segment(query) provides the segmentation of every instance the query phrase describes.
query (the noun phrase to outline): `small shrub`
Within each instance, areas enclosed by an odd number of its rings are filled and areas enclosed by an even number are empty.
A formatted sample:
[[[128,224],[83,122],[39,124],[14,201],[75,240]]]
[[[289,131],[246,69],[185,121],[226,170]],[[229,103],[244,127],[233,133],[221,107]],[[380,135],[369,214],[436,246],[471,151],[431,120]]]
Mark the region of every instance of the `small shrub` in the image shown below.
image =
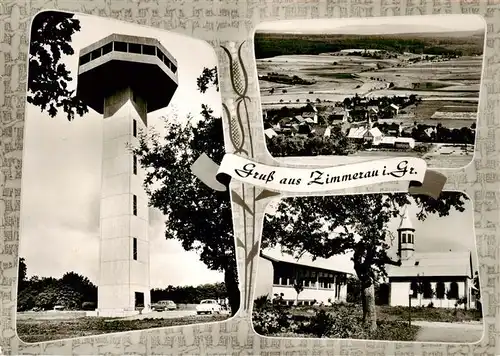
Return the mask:
[[[298,327],[297,323],[292,319],[292,315],[281,310],[271,307],[260,311],[255,311],[252,316],[252,320],[255,331],[259,334],[264,335],[268,335],[277,333],[292,332],[292,333],[296,331]]]
[[[426,306],[429,308],[434,308],[434,304],[432,301]]]
[[[254,307],[256,310],[260,310],[264,308],[270,304],[270,302],[268,296],[269,295],[262,295],[254,300]]]
[[[308,331],[318,337],[329,336],[333,327],[334,327],[335,321],[333,317],[324,310],[322,309],[317,312],[310,320],[308,327]]]

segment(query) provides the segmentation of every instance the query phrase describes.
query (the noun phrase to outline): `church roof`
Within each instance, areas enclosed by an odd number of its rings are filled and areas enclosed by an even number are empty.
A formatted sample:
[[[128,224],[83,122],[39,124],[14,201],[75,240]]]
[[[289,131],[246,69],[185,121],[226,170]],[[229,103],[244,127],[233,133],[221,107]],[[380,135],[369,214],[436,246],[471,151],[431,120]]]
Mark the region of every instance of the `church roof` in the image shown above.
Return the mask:
[[[407,208],[405,208],[405,210],[401,219],[398,229],[414,229],[413,225],[410,218],[409,213]]]
[[[264,249],[260,256],[273,262],[283,262],[297,265],[322,269],[330,271],[341,272],[349,274],[354,274],[353,263],[347,255],[336,255],[327,259],[321,258],[316,258],[313,262],[312,255],[305,253],[298,261],[294,256],[287,254],[281,252],[280,248]]]
[[[472,265],[472,257],[470,251],[466,251],[454,252],[450,251],[448,252],[442,252],[422,253],[416,252],[411,259],[402,262],[402,266],[386,266],[386,270],[389,278],[394,277],[415,277],[418,275],[424,277],[443,277],[456,276],[473,278]]]

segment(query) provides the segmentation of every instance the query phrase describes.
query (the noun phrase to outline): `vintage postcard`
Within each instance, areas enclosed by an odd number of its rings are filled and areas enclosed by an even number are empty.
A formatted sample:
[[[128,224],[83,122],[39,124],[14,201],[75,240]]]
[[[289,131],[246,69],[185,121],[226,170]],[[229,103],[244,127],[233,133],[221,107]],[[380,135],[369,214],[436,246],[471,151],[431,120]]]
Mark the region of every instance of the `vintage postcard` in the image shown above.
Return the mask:
[[[402,0],[173,1],[143,2],[81,0],[77,2],[8,2],[0,6],[0,324],[0,353],[8,355],[303,355],[498,355],[499,230],[498,119],[499,101],[498,6],[494,1]]]

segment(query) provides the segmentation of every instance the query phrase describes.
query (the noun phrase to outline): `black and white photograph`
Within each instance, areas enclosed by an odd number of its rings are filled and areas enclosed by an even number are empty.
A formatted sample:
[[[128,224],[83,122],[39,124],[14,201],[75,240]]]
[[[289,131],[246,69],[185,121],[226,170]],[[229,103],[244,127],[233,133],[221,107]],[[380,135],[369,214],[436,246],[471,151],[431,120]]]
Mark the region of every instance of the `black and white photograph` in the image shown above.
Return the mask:
[[[437,200],[427,196],[404,193],[378,193],[317,197],[298,197],[276,200],[268,206],[264,220],[252,315],[253,328],[260,335],[278,337],[334,338],[453,343],[473,343],[481,340],[484,330],[481,291],[473,216],[472,200],[462,192],[444,191]]]
[[[229,193],[216,191],[206,186],[190,172],[191,165],[203,152],[217,162],[224,156],[221,95],[218,88],[217,59],[213,46],[203,41],[183,35],[105,18],[54,11],[38,13],[32,22],[29,53],[28,83],[21,183],[19,270],[16,328],[21,341],[32,343],[125,331],[223,321],[235,314],[239,308],[240,296]],[[13,210],[13,206],[6,206],[6,214]]]
[[[264,125],[266,144],[269,153],[280,162],[296,164],[345,164],[398,156],[412,156],[424,159],[429,167],[446,168],[463,168],[473,161],[484,54],[486,25],[483,18],[475,15],[429,15],[339,19],[275,21],[259,24],[254,35],[254,46]]]

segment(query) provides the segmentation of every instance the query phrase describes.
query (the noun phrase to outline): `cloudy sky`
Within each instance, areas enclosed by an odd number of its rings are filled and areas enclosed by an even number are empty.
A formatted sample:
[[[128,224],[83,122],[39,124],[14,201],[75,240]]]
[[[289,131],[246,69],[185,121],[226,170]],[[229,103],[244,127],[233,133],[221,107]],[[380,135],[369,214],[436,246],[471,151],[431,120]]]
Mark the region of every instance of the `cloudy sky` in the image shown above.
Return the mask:
[[[471,251],[474,267],[476,270],[477,253],[474,226],[474,217],[471,199],[465,202],[465,212],[459,212],[453,209],[447,217],[440,217],[437,215],[429,215],[425,221],[419,221],[416,217],[417,212],[419,211],[418,207],[414,204],[408,206],[408,212],[415,231],[415,252],[445,252],[450,250],[455,251]],[[393,248],[388,252],[392,257],[397,251],[397,229],[401,220],[399,217],[391,220],[387,226],[388,230],[392,232],[396,238],[393,242]],[[272,215],[278,203],[276,199],[273,203],[268,206],[266,212]],[[347,254],[339,257],[344,260],[346,264],[353,265],[350,260],[351,256]],[[390,243],[390,238],[387,242]]]
[[[63,113],[53,119],[36,107],[27,104],[24,145],[21,214],[20,256],[25,257],[29,275],[61,277],[66,271],[74,271],[84,275],[97,283],[99,247],[99,222],[102,145],[102,117],[92,110],[82,118],[78,117],[70,124]],[[91,16],[77,16],[81,23],[81,31],[73,36],[75,55],[64,59],[74,78],[77,72],[79,49],[113,33],[152,37],[157,38],[177,60],[179,86],[168,108],[149,114],[148,124],[161,133],[163,125],[160,116],[170,116],[175,112],[181,119],[190,113],[199,118],[202,103],[210,104],[216,116],[221,114],[221,96],[214,89],[202,95],[197,91],[196,79],[205,67],[213,67],[217,63],[215,53],[210,45],[200,40],[173,33]],[[222,274],[208,270],[195,253],[185,252],[178,241],[165,239],[163,224],[164,219],[159,211],[150,209],[150,223],[151,279],[152,287],[165,287],[169,285],[194,285],[224,281]]]
[[[255,31],[266,32],[281,32],[303,34],[313,33],[332,34],[386,34],[409,33],[472,31],[485,30],[485,22],[483,18],[477,15],[429,15],[427,16],[399,16],[364,18],[326,19],[300,20],[276,21],[263,23],[258,25]]]

